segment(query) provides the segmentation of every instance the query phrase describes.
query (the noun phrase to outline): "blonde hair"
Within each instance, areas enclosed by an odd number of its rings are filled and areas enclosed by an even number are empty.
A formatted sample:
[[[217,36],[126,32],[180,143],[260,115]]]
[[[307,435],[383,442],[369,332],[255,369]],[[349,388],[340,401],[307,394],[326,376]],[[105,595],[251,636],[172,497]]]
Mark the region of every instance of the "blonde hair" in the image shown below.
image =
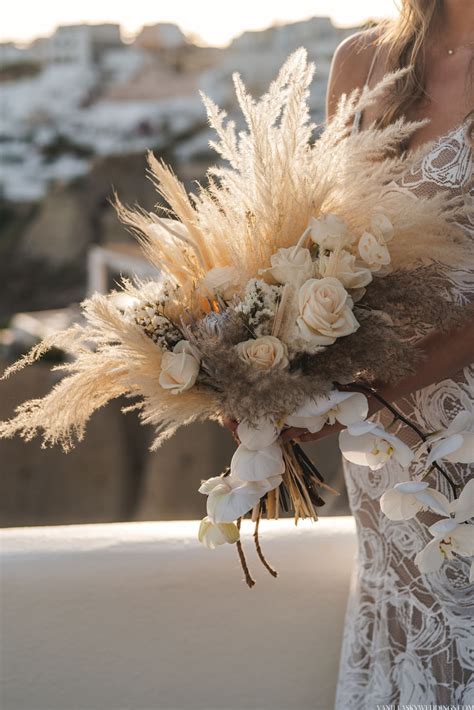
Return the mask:
[[[443,10],[444,0],[401,0],[401,4],[399,17],[393,22],[384,24],[379,39],[379,44],[387,48],[387,69],[392,70],[404,68],[409,70],[396,83],[395,90],[390,97],[390,102],[385,106],[379,121],[380,126],[385,127],[401,116],[409,116],[410,110],[417,106],[426,95],[425,88],[425,49],[428,41],[433,35],[437,27]]]

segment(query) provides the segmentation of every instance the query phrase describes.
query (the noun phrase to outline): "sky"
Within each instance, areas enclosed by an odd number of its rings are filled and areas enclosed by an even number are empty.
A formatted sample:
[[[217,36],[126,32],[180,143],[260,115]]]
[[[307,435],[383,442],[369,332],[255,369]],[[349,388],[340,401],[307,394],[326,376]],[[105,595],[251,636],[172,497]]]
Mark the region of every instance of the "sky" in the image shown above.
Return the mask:
[[[13,41],[24,43],[36,37],[49,35],[58,24],[118,22],[126,35],[132,36],[145,24],[160,22],[173,22],[181,26],[185,32],[196,34],[207,44],[225,45],[235,36],[248,29],[262,29],[277,22],[281,23],[295,21],[318,15],[329,15],[336,24],[348,26],[359,24],[367,19],[393,15],[396,11],[394,0],[166,0],[128,0],[122,3],[115,0],[15,0],[11,2],[4,2],[0,11],[0,41]]]

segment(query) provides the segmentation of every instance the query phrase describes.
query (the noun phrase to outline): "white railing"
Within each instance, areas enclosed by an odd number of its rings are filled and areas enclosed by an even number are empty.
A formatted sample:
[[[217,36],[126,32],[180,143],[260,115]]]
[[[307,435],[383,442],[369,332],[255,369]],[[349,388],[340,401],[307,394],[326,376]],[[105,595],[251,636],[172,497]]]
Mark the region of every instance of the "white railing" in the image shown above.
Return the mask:
[[[257,585],[251,590],[244,585],[233,545],[210,552],[196,542],[197,522],[134,523],[37,528],[9,529],[2,531],[1,618],[2,674],[0,707],[7,710],[331,710],[333,703],[345,608],[355,547],[355,533],[352,517],[336,517],[298,525],[296,531],[291,520],[262,522],[261,542],[268,559],[280,570],[280,577],[275,580],[259,565],[252,548],[251,523],[243,523],[243,542]]]

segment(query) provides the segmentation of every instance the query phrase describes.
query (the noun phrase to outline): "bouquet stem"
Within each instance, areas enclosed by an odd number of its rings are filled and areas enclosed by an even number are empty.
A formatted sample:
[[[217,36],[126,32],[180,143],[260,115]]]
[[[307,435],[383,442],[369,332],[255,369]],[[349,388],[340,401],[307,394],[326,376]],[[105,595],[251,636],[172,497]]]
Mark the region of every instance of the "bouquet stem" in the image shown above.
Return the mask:
[[[255,585],[255,581],[252,577],[249,569],[243,549],[240,539],[236,543],[240,562],[244,575],[245,581],[248,587],[251,588]],[[240,532],[241,526],[241,522],[242,518],[238,518],[236,525]]]
[[[264,555],[260,545],[259,534],[260,510],[259,514],[256,520],[254,534],[254,538],[256,550],[259,558],[263,565],[268,571],[272,576],[276,578],[278,576],[278,572],[269,564]]]
[[[271,575],[275,578],[278,576],[278,572],[269,564],[261,548],[259,536],[259,524],[261,516],[261,508],[259,504],[255,522],[254,539],[256,551],[259,558],[263,565]],[[252,588],[256,583],[250,572],[241,541],[239,539],[236,544],[240,562],[244,575],[245,582],[249,588]],[[242,518],[237,519],[237,527],[240,532]]]
[[[325,486],[321,475],[314,465],[298,445],[290,442],[281,445],[286,468],[283,478],[283,483],[290,497],[295,516],[295,524],[301,518],[310,518],[315,522],[318,518],[316,507],[325,504],[316,489],[320,486]]]

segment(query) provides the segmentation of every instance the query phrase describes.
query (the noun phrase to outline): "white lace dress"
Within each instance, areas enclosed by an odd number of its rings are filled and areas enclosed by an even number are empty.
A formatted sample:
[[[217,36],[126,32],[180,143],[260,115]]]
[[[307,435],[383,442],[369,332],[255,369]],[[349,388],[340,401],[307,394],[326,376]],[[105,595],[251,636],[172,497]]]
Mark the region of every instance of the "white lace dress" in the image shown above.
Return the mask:
[[[423,513],[410,521],[392,522],[381,513],[379,499],[385,490],[420,473],[416,466],[405,472],[394,462],[377,471],[345,462],[345,475],[351,509],[356,521],[358,537],[358,556],[346,618],[336,703],[336,710],[375,710],[382,705],[436,705],[461,706],[474,702],[474,585],[469,583],[470,561],[459,557],[445,563],[439,572],[426,575],[420,574],[414,562],[415,554],[432,539],[426,527],[436,520]],[[436,190],[449,190],[472,201],[474,197],[472,170],[473,156],[464,124],[438,141],[416,168],[404,177],[402,186],[417,195],[425,195]],[[428,387],[398,403],[403,412],[427,432],[445,427],[459,410],[474,408],[474,366],[469,366],[453,380],[447,380]],[[467,264],[450,274],[458,301],[465,303],[474,299],[474,268]],[[474,466],[462,464],[447,464],[452,476],[459,484],[474,476]],[[404,428],[397,432],[409,445],[417,439]],[[474,241],[474,221],[462,225]],[[450,497],[448,484],[437,481],[441,490]]]

